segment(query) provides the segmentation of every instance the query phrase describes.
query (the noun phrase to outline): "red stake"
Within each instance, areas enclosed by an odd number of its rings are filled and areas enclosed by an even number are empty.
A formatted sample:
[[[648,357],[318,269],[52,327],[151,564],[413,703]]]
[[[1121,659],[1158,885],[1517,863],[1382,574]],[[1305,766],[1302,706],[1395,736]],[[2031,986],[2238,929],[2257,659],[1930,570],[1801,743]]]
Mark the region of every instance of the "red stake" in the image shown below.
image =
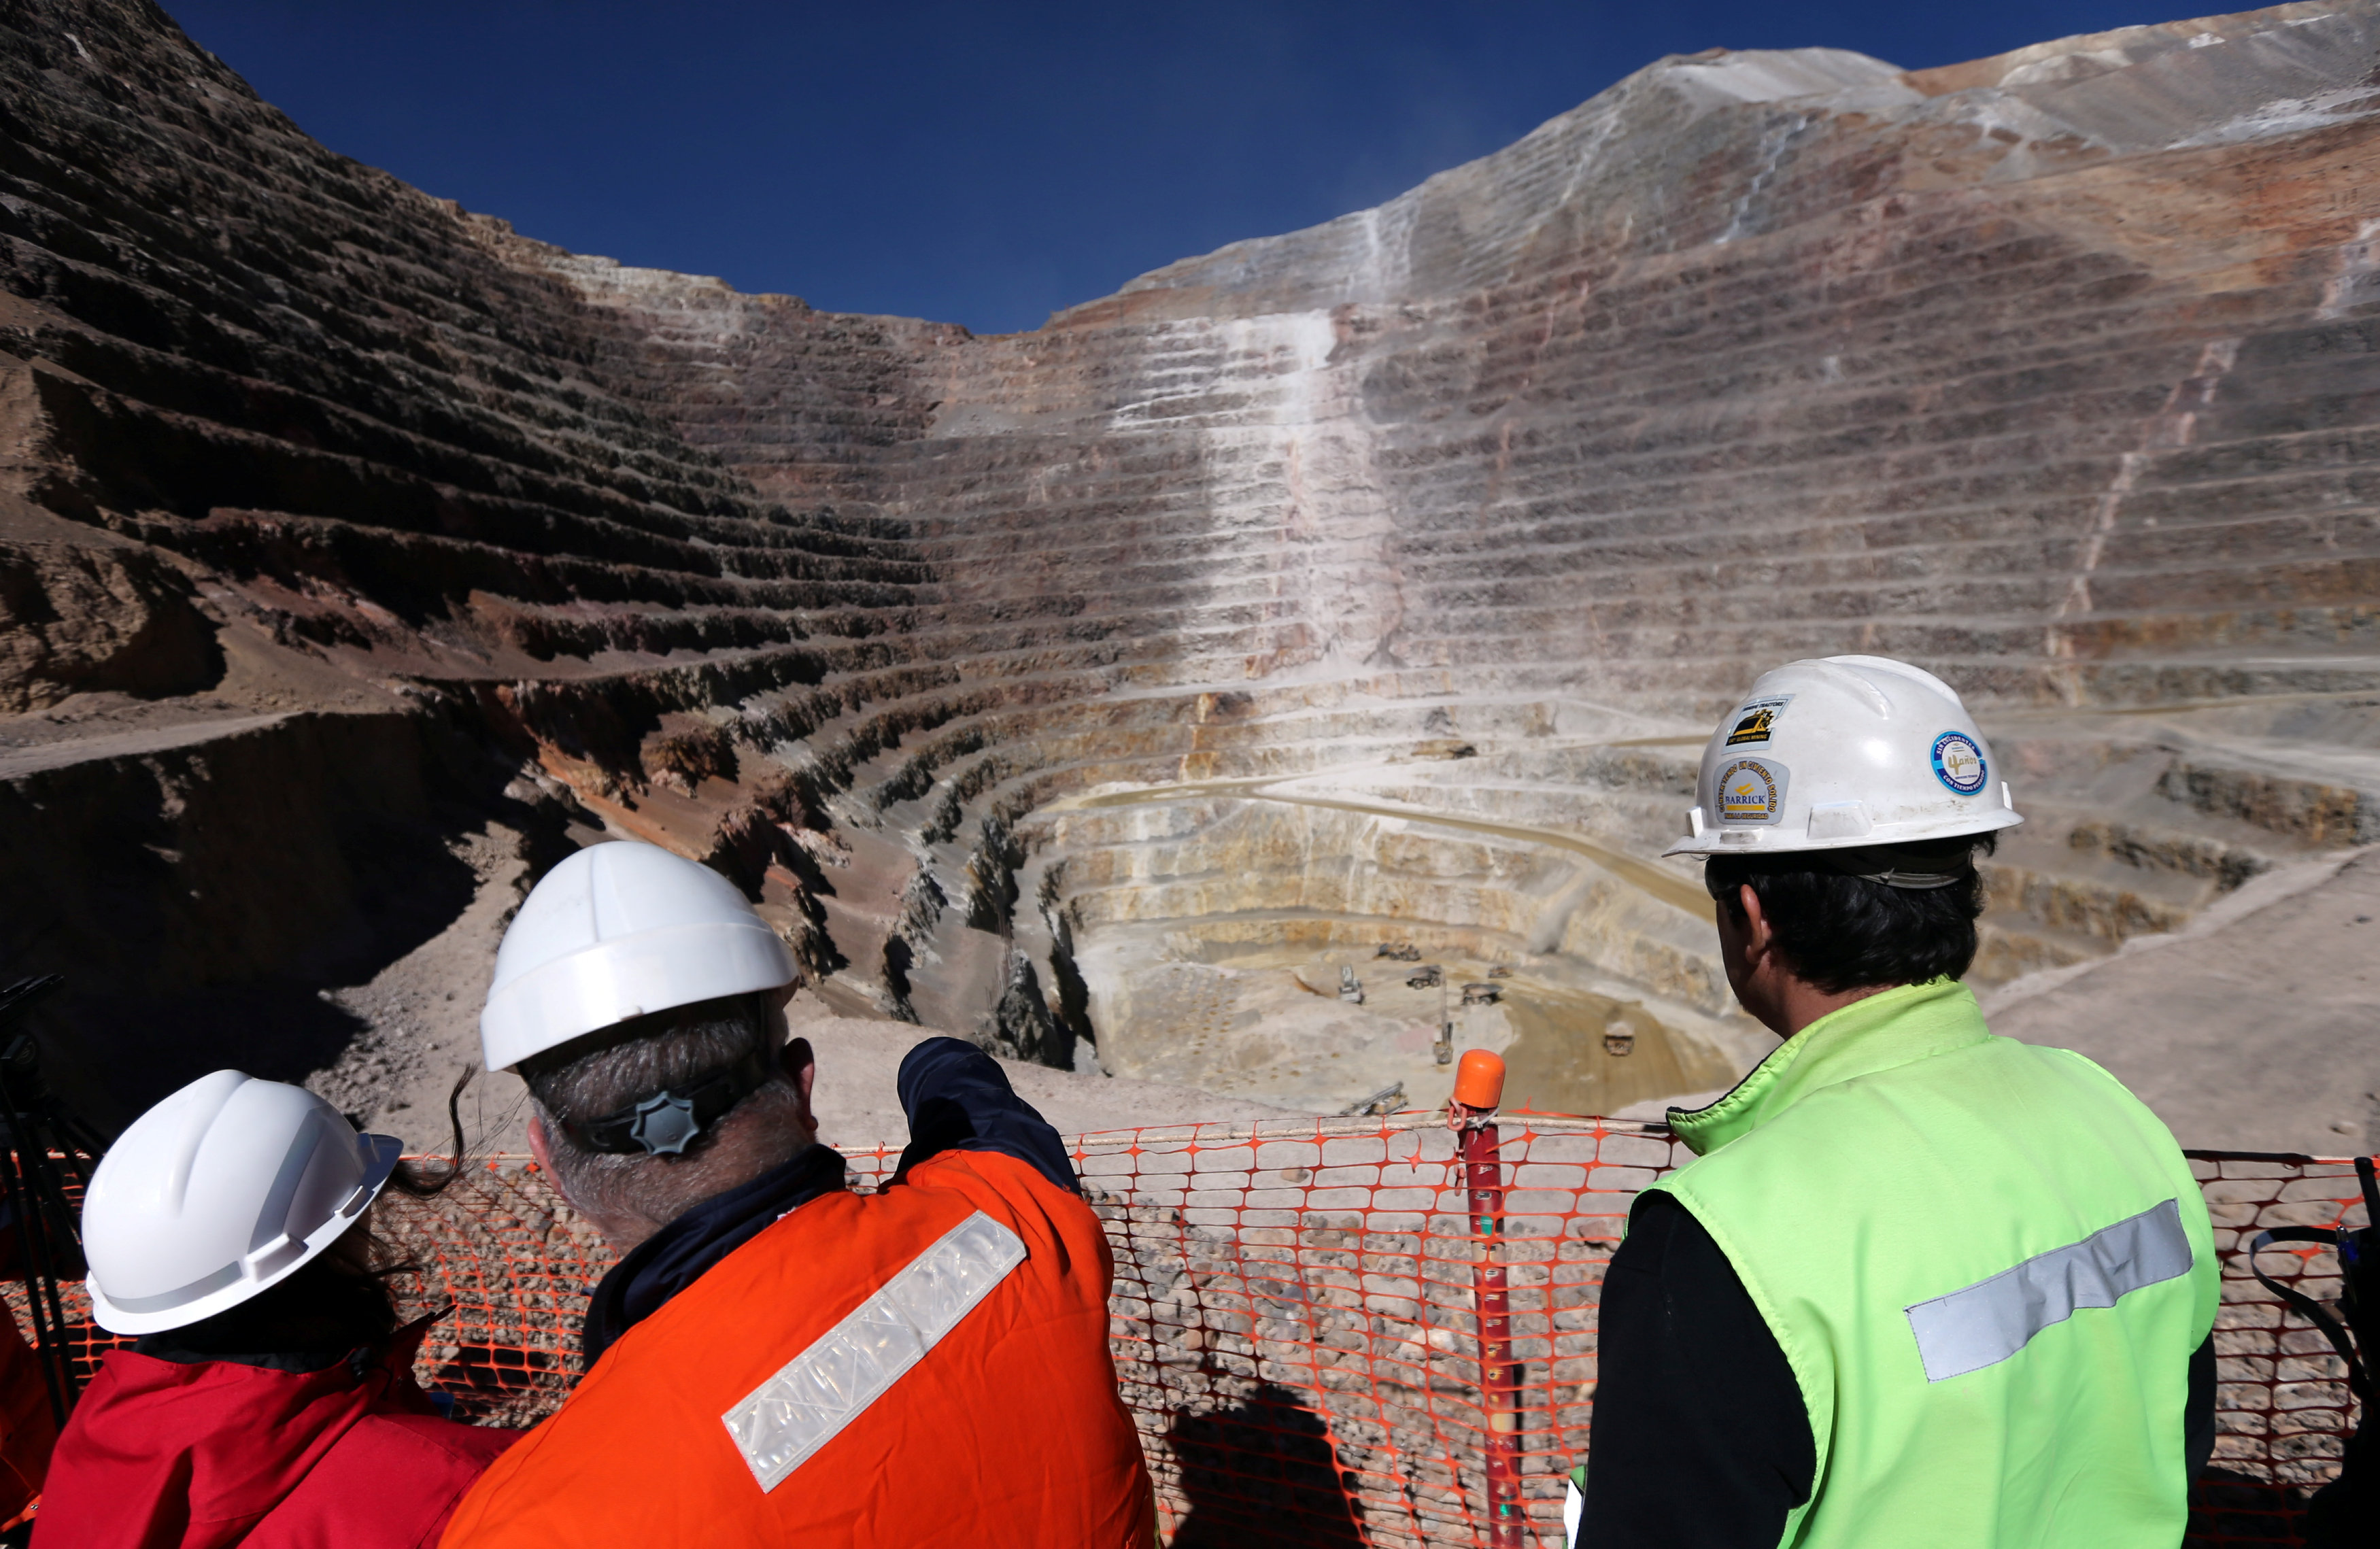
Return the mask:
[[[1477,1246],[1474,1275],[1480,1342],[1482,1406],[1488,1420],[1485,1453],[1491,1549],[1525,1549],[1525,1520],[1521,1503],[1521,1446],[1518,1396],[1521,1375],[1511,1356],[1512,1337],[1506,1269],[1499,1251],[1505,1193],[1496,1116],[1505,1072],[1501,1059],[1488,1050],[1473,1049],[1463,1055],[1449,1111],[1449,1123],[1457,1129],[1469,1193],[1471,1226]]]

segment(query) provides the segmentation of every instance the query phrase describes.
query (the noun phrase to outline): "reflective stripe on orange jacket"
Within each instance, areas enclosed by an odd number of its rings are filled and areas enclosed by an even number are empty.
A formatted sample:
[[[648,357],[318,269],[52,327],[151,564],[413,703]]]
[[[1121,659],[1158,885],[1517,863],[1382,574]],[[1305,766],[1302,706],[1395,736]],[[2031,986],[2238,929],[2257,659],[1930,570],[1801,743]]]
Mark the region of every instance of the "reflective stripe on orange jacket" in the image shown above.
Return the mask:
[[[444,1549],[546,1549],[577,1544],[968,1545],[970,1549],[1145,1549],[1154,1541],[1154,1506],[1135,1430],[1119,1397],[1106,1335],[1112,1263],[1103,1229],[1085,1202],[1015,1157],[987,1151],[947,1151],[908,1169],[905,1181],[874,1195],[831,1192],[795,1209],[714,1265],[611,1346],[561,1410],[497,1462],[455,1511]],[[935,1306],[956,1319],[920,1353],[901,1317],[932,1324]],[[870,1308],[897,1303],[912,1311],[872,1323]],[[771,1455],[783,1476],[764,1490]],[[890,1380],[868,1399],[869,1376]]]

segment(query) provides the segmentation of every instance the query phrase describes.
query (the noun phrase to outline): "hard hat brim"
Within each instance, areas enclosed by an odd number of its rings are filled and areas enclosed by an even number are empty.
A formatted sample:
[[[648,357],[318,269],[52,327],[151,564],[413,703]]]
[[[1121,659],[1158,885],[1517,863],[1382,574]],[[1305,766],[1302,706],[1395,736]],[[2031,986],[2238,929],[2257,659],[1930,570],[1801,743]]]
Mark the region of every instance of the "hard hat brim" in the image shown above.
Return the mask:
[[[1701,835],[1682,837],[1662,852],[1664,857],[1682,855],[1767,855],[1868,848],[1981,835],[2014,827],[2024,821],[2021,814],[2004,806],[1996,810],[1924,822],[1877,826],[1867,834],[1816,840],[1799,835],[1748,829],[1730,830],[1707,829]],[[1755,835],[1756,842],[1744,842],[1744,835]]]
[[[544,963],[490,992],[480,1020],[484,1061],[489,1070],[512,1070],[525,1059],[624,1021],[706,1000],[782,988],[799,978],[798,967],[781,936],[755,915],[737,920],[705,921],[640,933],[633,938],[600,941]]]

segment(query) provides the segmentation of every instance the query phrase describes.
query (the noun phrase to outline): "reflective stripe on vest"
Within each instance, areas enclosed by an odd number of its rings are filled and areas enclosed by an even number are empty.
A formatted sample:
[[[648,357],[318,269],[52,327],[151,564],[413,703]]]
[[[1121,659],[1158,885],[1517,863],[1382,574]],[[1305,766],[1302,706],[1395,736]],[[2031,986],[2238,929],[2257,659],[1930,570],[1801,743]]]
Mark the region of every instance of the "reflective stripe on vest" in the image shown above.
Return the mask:
[[[977,1211],[913,1260],[838,1324],[721,1417],[762,1491],[769,1492],[854,1421],[920,1361],[1027,1257],[1024,1243],[1014,1231]]]
[[[1904,1312],[1917,1341],[1927,1381],[1933,1383],[1987,1368],[2018,1354],[2040,1331],[2064,1321],[2080,1309],[2114,1307],[2126,1294],[2189,1274],[2193,1263],[2191,1245],[2180,1222],[2177,1200],[2170,1200],[2106,1228],[2079,1241],[2035,1256],[2006,1271],[1947,1295],[1909,1306]]]

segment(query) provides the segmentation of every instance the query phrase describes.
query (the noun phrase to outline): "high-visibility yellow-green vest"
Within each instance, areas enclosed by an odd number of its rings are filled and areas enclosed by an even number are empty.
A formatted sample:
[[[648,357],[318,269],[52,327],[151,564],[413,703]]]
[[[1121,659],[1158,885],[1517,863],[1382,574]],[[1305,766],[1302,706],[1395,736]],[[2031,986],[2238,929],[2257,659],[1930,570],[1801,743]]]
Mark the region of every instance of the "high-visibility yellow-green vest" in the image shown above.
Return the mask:
[[[1717,1104],[1670,1119],[1697,1158],[1658,1184],[1689,1208],[1728,1256],[1791,1363],[1808,1411],[1816,1463],[1812,1498],[1789,1517],[1781,1543],[1810,1549],[2172,1549],[2187,1525],[2184,1414],[2190,1359],[2213,1326],[2219,1276],[2207,1212],[2192,1172],[2166,1127],[2111,1076],[2081,1055],[1992,1036],[1969,989],[1945,979],[1876,993],[1803,1028]]]

